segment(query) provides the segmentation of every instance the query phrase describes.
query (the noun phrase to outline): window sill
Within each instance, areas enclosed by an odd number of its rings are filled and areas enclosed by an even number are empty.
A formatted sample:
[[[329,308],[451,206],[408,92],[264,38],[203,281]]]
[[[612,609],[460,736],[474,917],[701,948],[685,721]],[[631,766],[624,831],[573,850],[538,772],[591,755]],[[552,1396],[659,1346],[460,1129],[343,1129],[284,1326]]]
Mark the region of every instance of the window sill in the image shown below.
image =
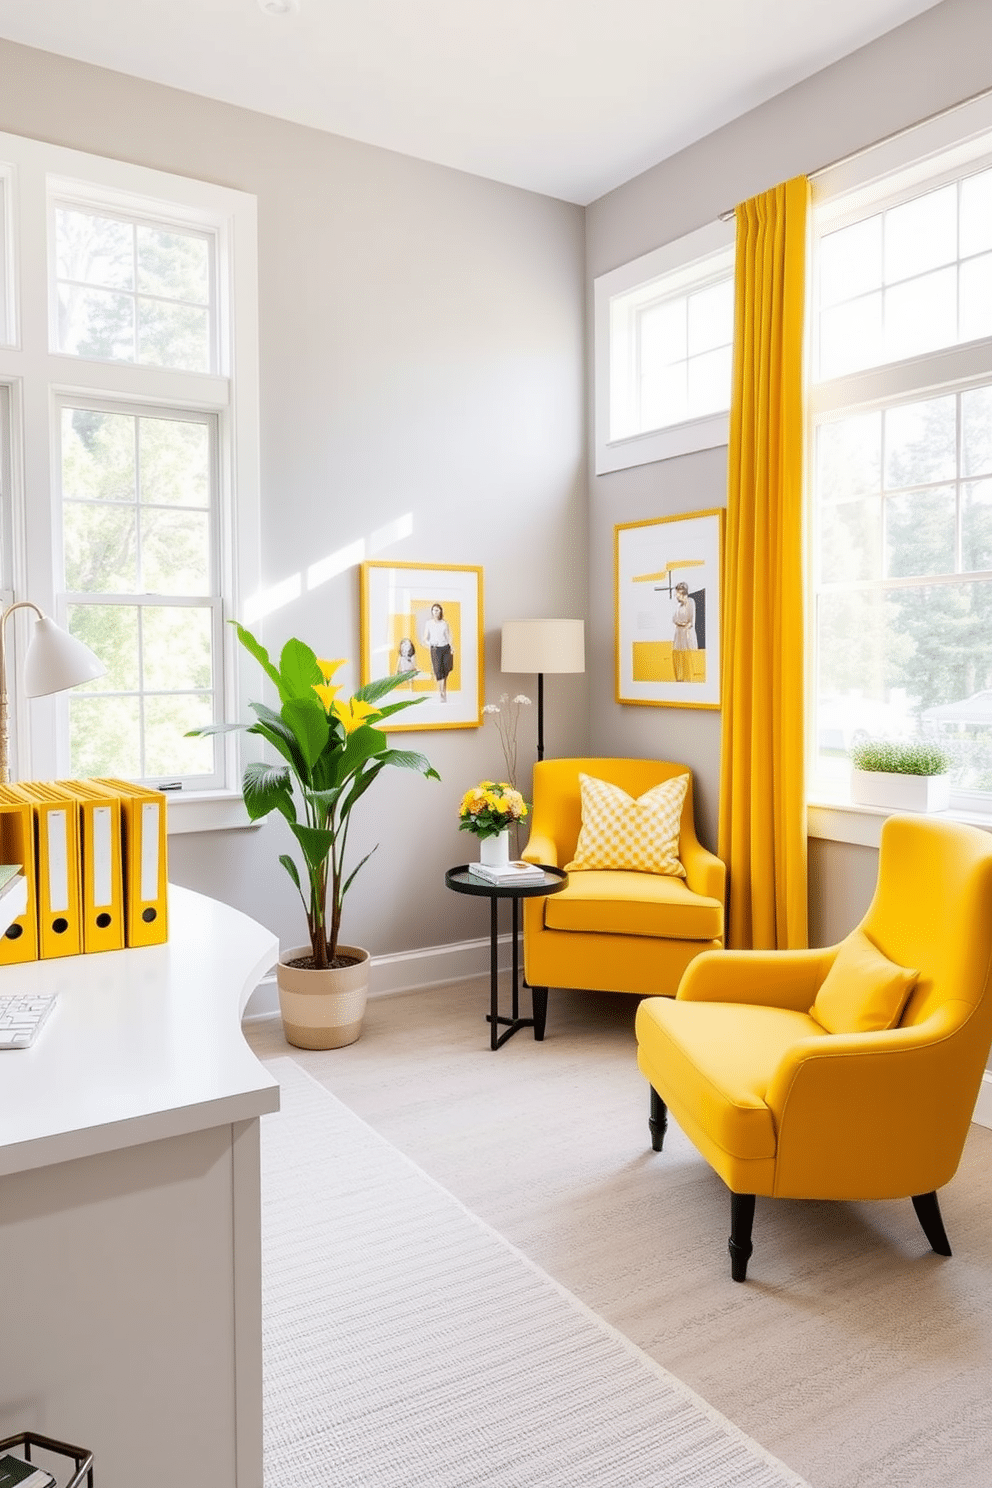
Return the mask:
[[[264,820],[252,821],[248,816],[241,793],[232,791],[188,792],[166,792],[168,835],[188,834],[209,831],[262,827]]]
[[[809,801],[807,805],[808,836],[812,838],[878,848],[882,823],[894,813],[884,808],[855,805],[848,803]],[[952,808],[943,812],[926,813],[932,818],[967,823],[992,833],[992,817],[986,814]]]

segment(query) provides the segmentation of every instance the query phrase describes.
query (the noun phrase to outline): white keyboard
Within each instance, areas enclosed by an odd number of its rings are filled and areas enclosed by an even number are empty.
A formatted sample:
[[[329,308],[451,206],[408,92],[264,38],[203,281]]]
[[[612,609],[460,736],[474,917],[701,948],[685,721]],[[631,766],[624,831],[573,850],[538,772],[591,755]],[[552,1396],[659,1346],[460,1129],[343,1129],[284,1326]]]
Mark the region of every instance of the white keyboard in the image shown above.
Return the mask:
[[[28,1048],[57,1001],[55,994],[44,995],[8,994],[0,993],[0,1050]]]

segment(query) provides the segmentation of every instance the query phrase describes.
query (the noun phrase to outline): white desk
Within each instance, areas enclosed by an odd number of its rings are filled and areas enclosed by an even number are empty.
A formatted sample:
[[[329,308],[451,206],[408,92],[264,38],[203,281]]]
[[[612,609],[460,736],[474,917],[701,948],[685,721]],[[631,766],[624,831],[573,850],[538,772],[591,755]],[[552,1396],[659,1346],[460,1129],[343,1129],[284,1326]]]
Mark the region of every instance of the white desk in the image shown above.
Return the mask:
[[[239,1018],[249,994],[278,955],[278,940],[254,921],[215,900],[170,885],[170,939],[163,945],[0,968],[3,990],[55,991],[60,1000],[30,1050],[0,1052],[0,1437],[28,1427],[91,1448],[99,1488],[173,1488],[177,1481],[231,1488],[262,1488],[259,1116],[278,1108],[279,1089],[243,1041]]]

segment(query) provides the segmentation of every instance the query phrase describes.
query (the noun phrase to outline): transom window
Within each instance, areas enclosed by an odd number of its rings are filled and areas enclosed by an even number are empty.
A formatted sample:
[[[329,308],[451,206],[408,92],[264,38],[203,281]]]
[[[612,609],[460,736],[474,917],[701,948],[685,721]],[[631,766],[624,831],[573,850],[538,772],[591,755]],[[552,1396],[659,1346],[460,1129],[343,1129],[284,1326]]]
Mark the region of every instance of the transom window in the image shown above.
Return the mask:
[[[819,348],[821,377],[827,378],[992,335],[992,169],[976,173],[825,234],[819,244]]]
[[[734,307],[734,224],[719,221],[595,280],[596,468],[598,474],[726,442],[731,392]]]
[[[212,247],[209,235],[100,213],[66,203],[55,203],[56,294],[57,298],[56,349],[66,354],[202,372],[212,371]]]

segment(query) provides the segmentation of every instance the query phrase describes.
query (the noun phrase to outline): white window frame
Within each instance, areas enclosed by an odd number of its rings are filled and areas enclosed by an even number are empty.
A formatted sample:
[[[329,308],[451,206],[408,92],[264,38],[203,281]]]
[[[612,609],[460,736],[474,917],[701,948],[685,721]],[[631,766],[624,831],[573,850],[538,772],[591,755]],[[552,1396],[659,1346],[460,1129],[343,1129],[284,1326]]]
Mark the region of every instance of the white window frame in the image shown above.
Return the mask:
[[[733,272],[736,229],[734,220],[714,222],[594,279],[594,422],[595,471],[597,475],[728,444],[730,410],[611,440],[611,411],[618,378],[630,375],[631,339],[629,326],[618,323],[617,312],[626,319],[625,307],[669,293],[685,292]]]
[[[260,557],[257,234],[257,201],[245,192],[0,133],[0,168],[6,183],[6,251],[9,345],[0,346],[0,378],[9,406],[9,522],[11,537],[6,579],[17,598],[28,598],[64,625],[65,597],[61,590],[56,419],[61,402],[78,398],[209,413],[217,419],[219,576],[224,619],[239,617],[259,587]],[[209,373],[192,373],[128,363],[92,360],[53,351],[50,294],[54,278],[53,201],[67,201],[193,228],[214,235],[217,294],[216,369]],[[51,778],[67,772],[67,705],[57,697],[27,701],[19,691],[20,664],[28,632],[21,612],[8,625],[9,688],[12,702],[12,754],[22,777]],[[170,833],[247,824],[239,787],[238,736],[228,736],[223,746],[223,781],[220,789],[177,792],[170,800]],[[232,627],[223,625],[223,646],[215,661],[222,670],[224,717],[237,719],[249,676]]]
[[[992,95],[983,95],[819,173],[812,181],[811,286],[816,284],[818,238],[848,223],[936,188],[972,168],[979,170],[992,166]],[[818,364],[816,305],[811,305],[807,387],[806,484],[811,493],[815,427],[833,412],[859,412],[963,390],[992,380],[992,336],[817,382],[811,376]],[[816,595],[808,585],[807,636],[807,775],[810,836],[877,847],[881,826],[889,811],[823,797],[813,771],[817,755],[817,712]],[[992,830],[992,801],[975,793],[952,793],[950,815]],[[808,541],[813,545],[815,525],[811,508]],[[814,556],[809,548],[810,572]]]

